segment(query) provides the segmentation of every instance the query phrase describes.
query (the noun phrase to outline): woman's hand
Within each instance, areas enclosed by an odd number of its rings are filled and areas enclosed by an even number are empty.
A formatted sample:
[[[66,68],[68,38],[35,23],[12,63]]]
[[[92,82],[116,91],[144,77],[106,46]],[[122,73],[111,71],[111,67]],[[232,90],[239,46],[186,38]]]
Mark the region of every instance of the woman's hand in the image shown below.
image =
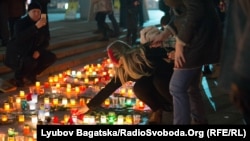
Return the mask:
[[[84,114],[89,111],[89,109],[87,105],[82,106],[84,107],[79,108],[77,112],[74,114],[79,115]]]

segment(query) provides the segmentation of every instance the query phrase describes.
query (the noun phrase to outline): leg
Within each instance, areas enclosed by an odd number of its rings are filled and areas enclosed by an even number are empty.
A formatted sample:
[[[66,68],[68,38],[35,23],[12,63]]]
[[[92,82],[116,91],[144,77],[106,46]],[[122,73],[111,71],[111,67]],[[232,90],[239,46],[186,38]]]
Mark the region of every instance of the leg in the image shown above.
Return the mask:
[[[118,24],[114,16],[114,13],[112,12],[108,14],[108,16],[112,23],[114,31],[114,36],[118,36],[120,33],[119,25]]]
[[[37,81],[36,76],[43,72],[44,70],[53,64],[56,60],[56,55],[53,53],[49,51],[45,50],[41,52],[40,51],[40,56],[36,61],[37,64],[36,67],[34,67],[33,71],[29,72],[27,76],[26,74],[26,78],[30,81],[32,82],[30,83],[35,83]]]
[[[190,102],[191,114],[192,122],[195,124],[207,124],[207,121],[205,113],[205,109],[204,105],[201,91],[200,87],[201,81],[200,83],[201,70],[196,70],[198,71],[194,73],[193,78],[190,83],[190,86],[188,90],[189,98]]]
[[[47,68],[53,64],[56,60],[57,59],[55,54],[49,51],[45,50],[41,52],[40,56],[37,61],[38,61],[38,64],[34,71],[36,75],[39,75],[41,73]]]
[[[190,87],[190,81],[196,79],[193,77],[197,77],[197,74],[200,74],[201,68],[197,68],[193,69],[184,69],[186,70],[179,69],[175,69],[170,82],[170,93],[171,93],[173,97],[174,113],[174,124],[190,124],[191,118],[190,116],[191,114],[190,104],[189,99],[188,90]],[[192,108],[194,104],[195,103],[192,103]],[[193,102],[193,97],[192,100]],[[201,106],[203,105],[198,105]]]

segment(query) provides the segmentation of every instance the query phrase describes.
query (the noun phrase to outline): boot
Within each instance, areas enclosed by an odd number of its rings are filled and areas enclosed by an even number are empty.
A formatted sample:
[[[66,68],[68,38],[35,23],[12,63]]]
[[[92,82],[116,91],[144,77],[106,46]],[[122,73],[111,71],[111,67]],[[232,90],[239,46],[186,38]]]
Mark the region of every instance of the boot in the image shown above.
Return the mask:
[[[148,125],[155,125],[163,123],[162,122],[162,111],[160,108],[159,110],[152,112],[150,117],[148,121]]]

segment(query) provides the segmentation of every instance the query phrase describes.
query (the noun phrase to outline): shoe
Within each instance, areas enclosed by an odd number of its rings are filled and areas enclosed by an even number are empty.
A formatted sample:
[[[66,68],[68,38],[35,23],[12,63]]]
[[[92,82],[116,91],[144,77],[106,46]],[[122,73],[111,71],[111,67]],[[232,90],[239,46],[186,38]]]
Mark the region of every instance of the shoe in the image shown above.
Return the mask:
[[[148,121],[148,125],[157,125],[162,123],[162,111],[160,108],[159,110],[152,112],[150,117]]]

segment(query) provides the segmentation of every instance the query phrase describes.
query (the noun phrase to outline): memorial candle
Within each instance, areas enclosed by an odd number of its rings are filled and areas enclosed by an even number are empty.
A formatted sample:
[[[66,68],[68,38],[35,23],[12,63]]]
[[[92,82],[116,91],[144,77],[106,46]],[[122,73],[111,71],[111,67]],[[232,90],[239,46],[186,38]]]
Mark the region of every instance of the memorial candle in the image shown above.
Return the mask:
[[[68,102],[67,98],[62,98],[62,105],[67,106]]]
[[[21,115],[18,115],[18,120],[21,124],[22,123],[25,121],[25,116],[23,114],[19,114]]]
[[[4,102],[4,111],[7,112],[10,110],[10,104],[6,102],[5,104]]]
[[[28,125],[24,125],[23,130],[23,135],[26,136],[30,134],[30,127]]]
[[[40,86],[40,82],[38,80],[35,84],[35,86],[39,88]]]
[[[19,94],[19,95],[21,98],[25,98],[25,92],[24,91],[20,91]]]
[[[6,114],[2,114],[1,118],[2,122],[7,122],[8,120],[8,116]]]

